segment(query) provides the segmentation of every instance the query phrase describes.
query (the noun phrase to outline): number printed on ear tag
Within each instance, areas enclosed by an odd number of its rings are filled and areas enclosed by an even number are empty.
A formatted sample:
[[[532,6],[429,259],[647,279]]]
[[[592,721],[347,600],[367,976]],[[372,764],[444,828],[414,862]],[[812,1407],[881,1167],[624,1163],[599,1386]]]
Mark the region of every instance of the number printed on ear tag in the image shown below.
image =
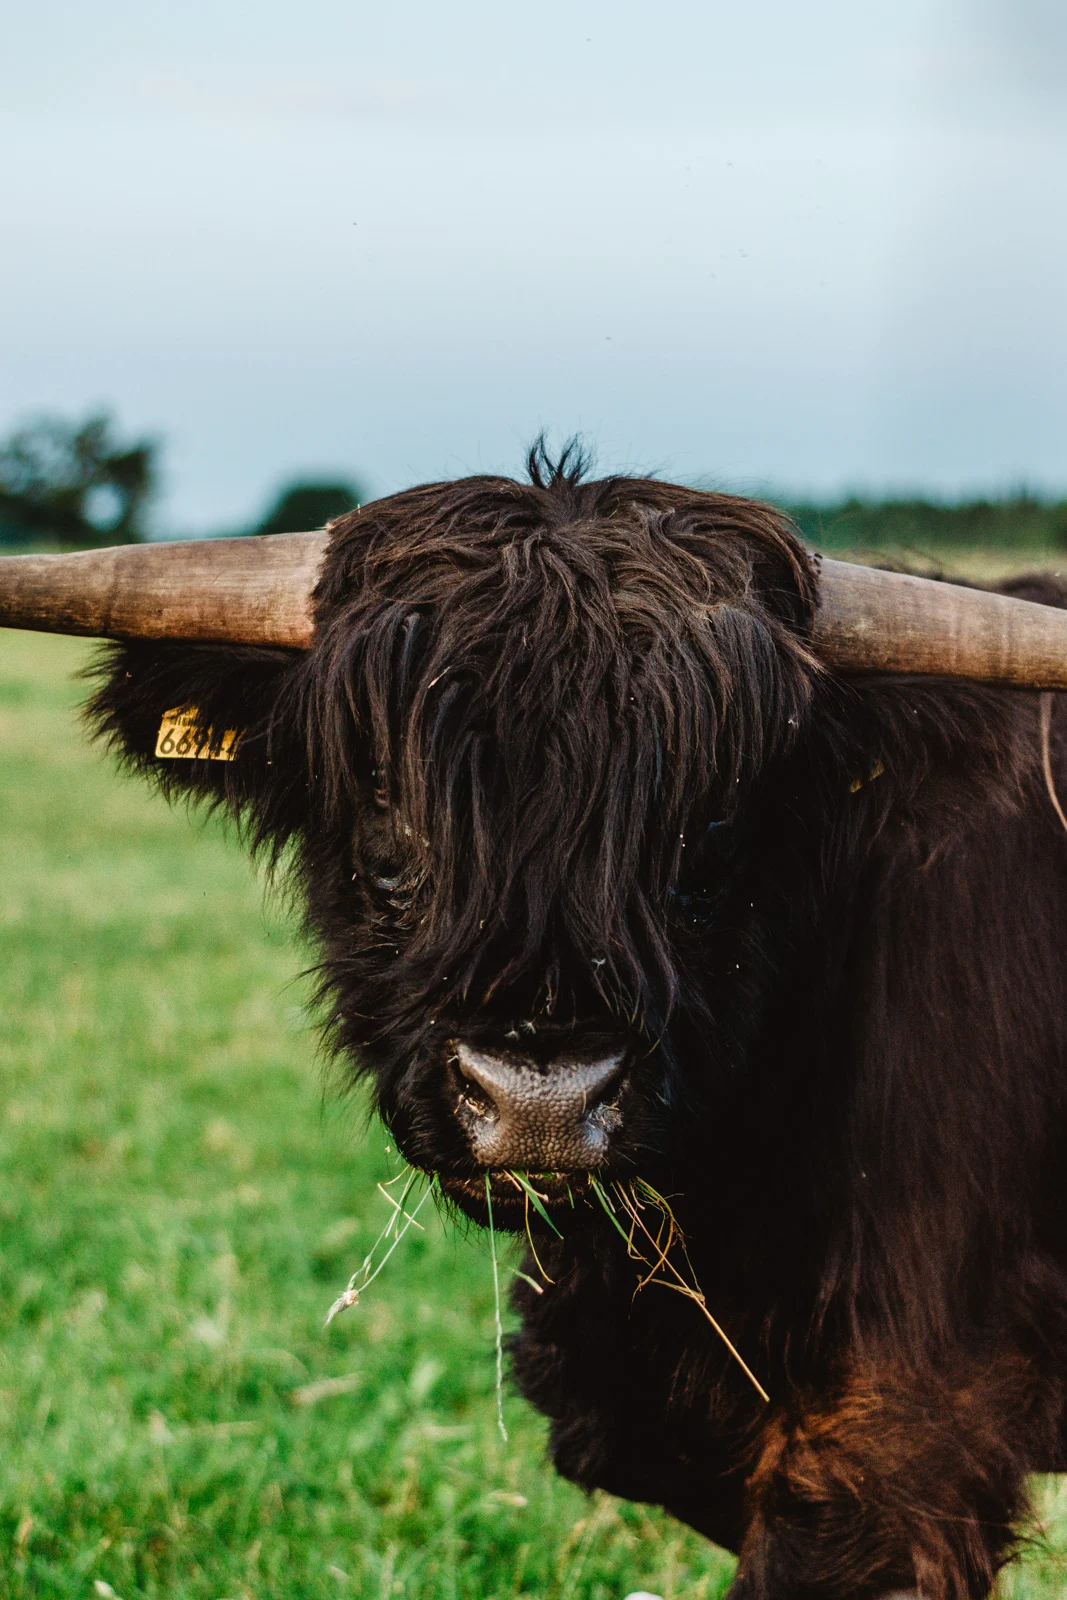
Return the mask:
[[[154,753],[157,758],[170,759],[192,759],[233,760],[239,734],[238,730],[226,730],[218,748],[212,748],[213,729],[201,730],[201,736],[198,743],[198,709],[193,707],[171,709],[165,712],[161,721]]]

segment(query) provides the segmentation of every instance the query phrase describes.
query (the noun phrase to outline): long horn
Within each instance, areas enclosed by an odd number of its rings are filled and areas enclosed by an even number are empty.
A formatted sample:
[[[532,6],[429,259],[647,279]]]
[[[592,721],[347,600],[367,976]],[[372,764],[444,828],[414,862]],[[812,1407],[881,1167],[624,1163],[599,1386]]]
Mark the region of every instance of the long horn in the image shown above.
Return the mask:
[[[117,547],[64,555],[29,555],[0,558],[0,626],[100,637],[198,640],[308,648],[314,631],[310,600],[330,535],[320,532]],[[838,672],[939,675],[1037,688],[1067,688],[1067,611],[997,594],[835,561],[818,559],[820,601],[813,640],[818,654]]]
[[[137,638],[213,641],[308,648],[314,631],[310,601],[329,535],[320,531],[254,537],[121,546],[69,554],[25,555],[0,558],[0,626],[116,639]]]
[[[999,594],[836,561],[818,559],[820,601],[813,640],[817,653],[838,672],[938,675],[1033,688],[1067,689],[1067,611]]]

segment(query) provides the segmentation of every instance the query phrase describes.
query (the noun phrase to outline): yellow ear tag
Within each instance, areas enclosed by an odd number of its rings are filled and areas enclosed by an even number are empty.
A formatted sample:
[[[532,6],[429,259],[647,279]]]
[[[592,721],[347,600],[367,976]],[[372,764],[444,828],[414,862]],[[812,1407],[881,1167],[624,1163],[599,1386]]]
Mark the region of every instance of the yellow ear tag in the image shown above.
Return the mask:
[[[856,778],[850,785],[850,793],[855,794],[868,783],[872,782],[883,774],[885,770],[884,766],[881,762],[877,762],[865,778]]]
[[[223,735],[220,746],[216,749],[211,748],[213,729],[203,730],[199,743],[197,725],[200,713],[194,706],[165,711],[161,722],[154,753],[158,759],[192,759],[233,760],[239,734],[238,730],[227,730]]]

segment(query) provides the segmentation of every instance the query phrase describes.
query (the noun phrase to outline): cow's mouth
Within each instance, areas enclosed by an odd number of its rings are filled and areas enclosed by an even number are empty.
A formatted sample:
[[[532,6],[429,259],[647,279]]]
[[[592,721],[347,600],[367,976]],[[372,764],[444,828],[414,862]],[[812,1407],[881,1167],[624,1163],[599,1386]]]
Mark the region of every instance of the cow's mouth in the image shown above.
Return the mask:
[[[586,1209],[593,1197],[591,1174],[581,1172],[546,1173],[499,1169],[475,1175],[437,1174],[443,1193],[466,1215],[482,1225],[488,1224],[491,1201],[493,1225],[503,1231],[566,1232],[568,1217]]]

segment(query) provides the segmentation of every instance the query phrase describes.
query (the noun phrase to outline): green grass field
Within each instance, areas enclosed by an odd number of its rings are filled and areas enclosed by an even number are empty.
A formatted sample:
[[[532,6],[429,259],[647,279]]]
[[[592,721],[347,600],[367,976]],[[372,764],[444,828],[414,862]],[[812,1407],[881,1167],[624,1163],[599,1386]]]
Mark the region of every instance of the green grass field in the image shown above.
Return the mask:
[[[662,1515],[601,1497],[586,1499],[546,1467],[542,1424],[517,1398],[506,1398],[507,1445],[495,1428],[492,1280],[486,1241],[458,1236],[427,1207],[363,1302],[323,1331],[323,1316],[390,1212],[376,1185],[399,1170],[383,1129],[326,1095],[298,973],[308,960],[224,830],[169,810],[87,748],[74,710],[81,691],[71,679],[89,653],[80,643],[0,632],[0,1597],[24,1600],[117,1595],[209,1600],[343,1600],[343,1596],[611,1600],[643,1587],[675,1600],[714,1600],[728,1584],[733,1562]],[[1057,1484],[1043,1490],[1053,1537],[1004,1583],[1005,1593],[1030,1600],[1067,1591],[1057,1551]]]

